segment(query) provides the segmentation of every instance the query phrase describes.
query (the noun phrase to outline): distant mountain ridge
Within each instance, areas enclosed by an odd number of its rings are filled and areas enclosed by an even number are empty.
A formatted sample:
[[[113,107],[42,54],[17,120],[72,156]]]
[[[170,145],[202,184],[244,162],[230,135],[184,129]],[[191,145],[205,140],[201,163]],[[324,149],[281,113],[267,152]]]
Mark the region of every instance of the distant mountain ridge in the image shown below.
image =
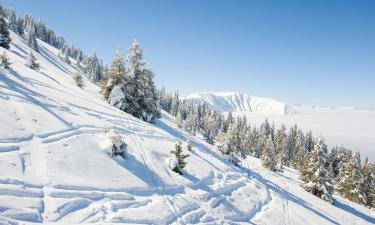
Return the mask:
[[[267,98],[258,97],[239,92],[200,92],[188,95],[185,99],[193,101],[199,103],[206,103],[213,107],[213,108],[222,112],[230,112],[228,111],[237,112],[244,111],[265,114],[292,114],[296,113],[293,107],[283,102]]]

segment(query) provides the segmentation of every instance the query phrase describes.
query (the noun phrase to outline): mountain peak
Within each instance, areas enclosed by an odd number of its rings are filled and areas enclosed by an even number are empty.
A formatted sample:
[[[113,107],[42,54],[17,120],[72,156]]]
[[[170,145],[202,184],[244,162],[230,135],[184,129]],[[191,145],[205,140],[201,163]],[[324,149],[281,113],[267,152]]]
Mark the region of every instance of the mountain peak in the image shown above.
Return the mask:
[[[282,102],[267,98],[258,97],[249,95],[245,93],[237,92],[200,92],[198,93],[193,93],[187,96],[186,99],[196,102],[201,103],[205,103],[209,104],[213,108],[222,112],[228,112],[230,111],[235,112],[239,112],[244,111],[257,113],[264,114],[294,114],[292,107]]]

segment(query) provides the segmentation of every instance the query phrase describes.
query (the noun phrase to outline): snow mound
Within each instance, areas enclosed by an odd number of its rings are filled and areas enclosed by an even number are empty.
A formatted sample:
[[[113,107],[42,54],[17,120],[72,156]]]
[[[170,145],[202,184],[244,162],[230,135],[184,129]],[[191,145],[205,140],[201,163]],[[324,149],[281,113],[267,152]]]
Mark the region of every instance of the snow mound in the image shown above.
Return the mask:
[[[237,92],[203,92],[199,93],[193,93],[186,97],[186,99],[199,103],[207,103],[215,109],[224,112],[235,112],[244,111],[257,113],[264,114],[293,114],[294,112],[292,107],[282,102],[271,99],[252,96],[243,93]]]

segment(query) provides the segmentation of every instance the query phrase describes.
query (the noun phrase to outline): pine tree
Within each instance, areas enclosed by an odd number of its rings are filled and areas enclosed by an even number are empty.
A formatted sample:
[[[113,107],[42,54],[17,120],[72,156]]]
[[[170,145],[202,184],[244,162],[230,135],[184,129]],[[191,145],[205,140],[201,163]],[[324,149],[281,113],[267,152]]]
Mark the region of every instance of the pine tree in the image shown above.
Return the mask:
[[[305,156],[306,152],[305,145],[305,140],[303,132],[300,130],[298,130],[297,134],[295,137],[293,145],[293,153],[292,164],[294,168],[298,169],[302,166]]]
[[[116,52],[114,59],[111,64],[106,73],[106,78],[103,82],[101,87],[102,87],[101,91],[104,96],[105,99],[108,100],[110,95],[113,88],[114,87],[118,85],[124,85],[124,81],[126,74],[125,64],[124,61],[121,49],[117,49]]]
[[[366,206],[371,207],[373,207],[375,203],[374,201],[375,201],[373,193],[373,191],[375,187],[375,179],[374,175],[371,170],[371,164],[368,159],[367,157],[365,160],[364,166],[363,164],[362,171],[363,177],[361,183],[361,187],[363,188],[364,194],[366,201]]]
[[[276,171],[277,169],[277,163],[275,157],[276,157],[275,152],[275,148],[271,136],[269,136],[266,143],[265,147],[263,150],[263,154],[261,159],[264,167],[272,171]]]
[[[36,39],[35,28],[33,27],[31,27],[28,32],[27,42],[28,46],[37,52],[39,52],[39,47],[38,43]]]
[[[132,114],[137,117],[141,118],[145,121],[150,122],[156,117],[159,117],[160,115],[158,107],[156,88],[153,80],[154,74],[150,69],[147,64],[143,59],[143,50],[138,42],[134,41],[131,47],[128,55],[127,60],[130,65],[129,74],[131,80],[133,81],[132,84],[133,93],[131,94],[138,104],[136,105],[139,107],[134,109]]]
[[[331,161],[332,173],[334,178],[337,178],[338,176],[344,168],[345,163],[346,163],[351,160],[350,159],[352,155],[352,151],[349,150],[344,148],[345,147],[341,147],[335,146],[337,147],[333,147],[330,156]]]
[[[86,58],[85,63],[85,67],[84,71],[88,76],[91,82],[95,83],[101,81],[102,77],[102,69],[98,58],[97,57],[96,52],[92,52],[94,53],[90,56]]]
[[[332,180],[329,171],[328,166],[327,147],[325,143],[322,139],[318,139],[314,147],[314,150],[310,152],[304,164],[301,168],[301,179],[306,183],[302,186],[305,190],[322,199],[333,204],[333,200],[332,195],[333,189]]]
[[[7,56],[6,52],[4,51],[2,55],[0,57],[0,61],[2,66],[6,69],[10,69],[11,62],[10,64],[9,59]]]
[[[32,52],[33,51],[30,51],[27,57],[27,59],[26,66],[34,70],[39,70],[40,67],[39,62],[38,64],[35,56]]]
[[[171,169],[175,172],[181,175],[183,174],[183,170],[187,163],[185,160],[185,159],[190,156],[188,155],[183,154],[183,152],[180,141],[175,146],[175,150],[174,150],[169,153],[173,154],[173,157],[170,163]]]
[[[64,62],[65,62],[70,65],[71,64],[68,53],[65,53],[64,56]]]
[[[283,123],[278,131],[277,130],[276,137],[276,142],[275,146],[277,158],[277,169],[282,172],[283,166],[287,165],[287,161],[288,157],[287,152],[287,141],[286,128],[284,124]]]
[[[339,175],[337,181],[337,191],[344,197],[350,200],[358,203],[365,204],[367,200],[364,188],[361,183],[363,179],[360,162],[360,157],[359,153],[353,153],[349,161],[345,163],[344,168]]]
[[[11,38],[10,37],[8,26],[4,18],[0,17],[0,46],[6,49],[9,49],[10,47]]]
[[[79,88],[83,88],[84,86],[84,84],[82,76],[78,71],[73,77],[74,82]]]

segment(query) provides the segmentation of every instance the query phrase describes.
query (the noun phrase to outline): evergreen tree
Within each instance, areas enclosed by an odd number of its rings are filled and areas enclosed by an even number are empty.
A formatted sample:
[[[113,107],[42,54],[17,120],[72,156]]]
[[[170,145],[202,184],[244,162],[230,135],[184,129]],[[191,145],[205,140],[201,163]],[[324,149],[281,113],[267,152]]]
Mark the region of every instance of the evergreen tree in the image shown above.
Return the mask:
[[[37,52],[39,52],[39,46],[37,40],[36,41],[35,28],[33,27],[31,27],[28,32],[27,42],[28,46]]]
[[[271,136],[269,136],[266,143],[264,150],[263,148],[262,162],[263,166],[268,169],[272,171],[276,171],[277,169],[277,165],[275,152],[275,148]]]
[[[33,51],[30,51],[27,57],[27,59],[26,66],[34,70],[39,70],[40,67],[39,62],[38,64],[35,56],[32,52]]]
[[[315,144],[313,135],[311,131],[310,131],[306,133],[305,142],[305,148],[308,154],[310,152],[314,149],[314,146]]]
[[[283,123],[278,131],[277,130],[276,137],[276,144],[275,144],[277,159],[277,167],[279,171],[282,171],[284,165],[287,165],[287,161],[288,157],[287,152],[287,139],[286,128],[284,124]]]
[[[10,66],[11,64],[8,57],[7,56],[6,52],[4,51],[2,55],[0,57],[0,61],[2,66],[6,69],[10,69]]]
[[[65,62],[70,65],[71,64],[68,53],[65,53],[64,56],[64,62]]]
[[[345,147],[339,147],[337,146],[333,148],[330,155],[332,171],[333,177],[336,178],[341,173],[344,168],[345,163],[346,163],[351,160],[350,159],[352,155],[352,153],[350,150],[343,148]]]
[[[114,59],[112,63],[106,72],[106,78],[107,79],[103,80],[103,83],[101,91],[104,96],[105,99],[108,100],[113,87],[120,85],[122,86],[124,85],[124,81],[126,74],[126,70],[124,61],[121,49],[117,49],[116,52]]]
[[[188,155],[183,154],[183,150],[182,149],[181,144],[180,142],[175,145],[175,150],[171,151],[171,154],[173,154],[173,157],[170,163],[171,169],[175,172],[181,175],[183,174],[183,170],[187,163],[185,160],[185,159],[190,156]]]
[[[86,59],[85,63],[85,67],[84,71],[88,76],[91,82],[95,83],[100,81],[102,78],[102,69],[100,65],[99,59],[97,57],[96,52],[92,52],[94,53]]]
[[[174,116],[177,116],[177,114],[179,110],[180,101],[179,97],[179,93],[177,92],[175,92],[172,99],[171,108],[170,114]]]
[[[82,76],[78,71],[73,77],[74,82],[79,88],[83,88],[84,86],[84,84]]]
[[[301,179],[306,183],[302,186],[305,190],[322,199],[333,204],[333,200],[332,195],[333,189],[332,180],[329,171],[328,166],[327,147],[325,143],[322,139],[318,139],[314,147],[314,150],[310,152],[307,159],[305,163],[301,168]]]
[[[0,17],[0,46],[6,49],[8,49],[10,48],[10,44],[11,40],[8,28],[8,26],[4,18]]]
[[[150,69],[147,64],[143,59],[143,50],[138,42],[134,41],[130,49],[127,59],[130,65],[129,74],[130,78],[133,82],[131,83],[133,92],[131,94],[138,104],[137,103],[138,108],[133,109],[133,115],[144,120],[144,121],[151,122],[154,117],[159,117],[160,115],[158,107],[156,88],[153,80],[154,74]]]
[[[375,187],[375,179],[374,175],[371,170],[371,164],[368,159],[367,157],[365,160],[364,166],[363,164],[362,171],[363,177],[361,183],[361,187],[363,188],[364,194],[364,199],[366,199],[366,206],[371,207],[373,207],[375,203],[374,201],[375,201],[373,193],[373,191]]]
[[[344,197],[352,201],[363,204],[366,204],[367,200],[364,188],[362,185],[363,177],[361,169],[360,161],[360,157],[359,153],[353,153],[349,161],[345,163],[343,171],[341,171],[337,180],[337,191]]]
[[[15,12],[16,11],[12,8],[7,8],[5,14],[6,12],[6,16],[8,20],[8,25],[9,29],[15,32],[17,32],[17,23],[16,19],[17,20]]]
[[[299,169],[303,163],[305,156],[306,152],[305,145],[305,140],[303,132],[300,130],[298,130],[298,131],[293,144],[293,153],[292,164],[294,168]]]

